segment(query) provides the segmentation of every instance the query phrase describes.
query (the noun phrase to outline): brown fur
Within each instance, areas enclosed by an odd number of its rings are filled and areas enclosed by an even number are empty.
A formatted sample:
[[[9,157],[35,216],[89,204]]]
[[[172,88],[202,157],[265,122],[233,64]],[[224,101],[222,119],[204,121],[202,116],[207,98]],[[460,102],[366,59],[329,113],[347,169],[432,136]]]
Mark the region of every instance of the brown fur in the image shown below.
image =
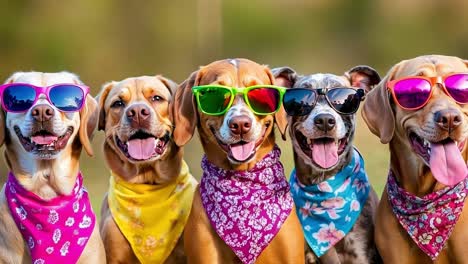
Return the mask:
[[[363,116],[371,131],[380,138],[382,143],[390,143],[389,147],[391,156],[390,167],[402,188],[415,195],[422,196],[446,187],[435,180],[430,170],[412,149],[408,137],[408,132],[415,130],[425,137],[437,142],[449,136],[456,141],[466,140],[468,127],[468,105],[458,105],[439,88],[435,88],[431,99],[425,107],[416,111],[406,111],[397,106],[389,96],[386,87],[388,81],[408,76],[442,76],[452,73],[468,71],[468,62],[455,57],[429,55],[403,61],[394,66],[377,87],[368,94],[363,110]],[[388,200],[387,192],[384,190],[377,212],[375,237],[378,249],[385,263],[432,263],[429,257],[420,250],[401,226],[393,213]],[[434,263],[466,263],[468,258],[468,252],[465,247],[468,242],[468,210],[464,209],[446,245]],[[449,108],[462,112],[463,119],[462,124],[450,134],[434,125],[433,116],[436,111]],[[466,145],[461,154],[466,161],[468,157],[468,151]],[[430,137],[417,129],[430,131]]]
[[[255,116],[254,124],[262,126],[263,138],[254,158],[247,162],[239,163],[231,163],[225,151],[221,148],[213,133],[218,133],[223,123],[225,116],[209,116],[198,111],[191,90],[194,85],[216,84],[239,87],[245,87],[258,84],[274,84],[274,78],[268,68],[245,59],[215,61],[193,73],[185,82],[180,85],[176,93],[173,113],[176,126],[174,133],[175,142],[179,145],[185,145],[193,135],[196,126],[197,127],[201,142],[208,159],[217,166],[224,169],[247,170],[251,168],[269,152],[273,149],[275,139],[273,131],[275,121],[283,135],[286,128],[286,123],[284,112],[279,112],[275,115]],[[190,263],[240,263],[234,253],[219,237],[211,226],[202,204],[198,188],[194,198],[191,214],[185,230],[185,249]],[[257,260],[257,263],[303,263],[304,257],[302,248],[304,244],[300,225],[294,209],[278,233],[267,248],[263,251]],[[244,103],[238,95],[234,101],[234,105]]]

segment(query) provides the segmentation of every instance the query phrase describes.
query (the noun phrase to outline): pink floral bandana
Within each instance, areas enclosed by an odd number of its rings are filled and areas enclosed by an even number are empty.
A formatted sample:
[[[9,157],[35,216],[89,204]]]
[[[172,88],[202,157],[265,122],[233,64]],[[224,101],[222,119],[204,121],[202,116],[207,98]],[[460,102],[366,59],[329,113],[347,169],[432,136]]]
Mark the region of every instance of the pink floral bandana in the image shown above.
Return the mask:
[[[386,188],[391,206],[394,213],[402,226],[421,250],[433,260],[435,260],[443,248],[451,233],[463,209],[468,187],[468,178],[451,187],[447,187],[436,192],[420,197],[414,195],[399,187],[397,182],[392,172],[390,171]]]
[[[290,192],[289,185],[285,178],[283,166],[280,161],[280,149],[276,147],[269,153],[249,171],[235,171],[222,169],[209,162],[205,156],[202,161],[203,174],[200,185],[200,191],[202,202],[211,224],[222,239],[234,252],[244,264],[253,263],[278,232],[293,208],[293,202]]]
[[[33,264],[62,263],[76,263],[81,255],[90,237],[95,225],[95,215],[90,204],[87,192],[82,185],[83,180],[81,173],[79,173],[71,195],[62,195],[47,201],[41,198],[35,194],[26,190],[19,184],[14,175],[10,171],[5,188],[5,193],[10,212],[17,226],[28,246]]]

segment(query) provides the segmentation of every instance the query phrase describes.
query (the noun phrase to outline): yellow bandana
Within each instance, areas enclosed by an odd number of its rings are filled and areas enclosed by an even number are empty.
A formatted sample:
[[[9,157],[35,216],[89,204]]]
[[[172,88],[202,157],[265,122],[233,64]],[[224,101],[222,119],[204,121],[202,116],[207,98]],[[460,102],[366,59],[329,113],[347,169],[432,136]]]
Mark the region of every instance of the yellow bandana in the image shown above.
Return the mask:
[[[183,231],[189,215],[192,204],[193,197],[197,182],[195,178],[190,174],[187,164],[183,160],[182,164],[181,173],[175,182],[163,186],[144,184],[134,184],[126,182],[113,175],[110,178],[110,186],[108,194],[109,207],[113,217],[119,228],[129,242],[136,256],[141,263],[163,263],[170,254],[174,248]]]

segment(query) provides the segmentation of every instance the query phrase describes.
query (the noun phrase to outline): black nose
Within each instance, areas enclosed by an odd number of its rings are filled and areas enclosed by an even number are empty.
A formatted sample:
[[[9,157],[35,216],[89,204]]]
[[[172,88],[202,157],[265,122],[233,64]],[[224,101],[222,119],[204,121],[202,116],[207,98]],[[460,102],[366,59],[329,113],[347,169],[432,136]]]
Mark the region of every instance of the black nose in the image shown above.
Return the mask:
[[[336,121],[332,114],[318,114],[314,119],[314,125],[319,129],[325,132],[329,131],[333,129],[336,123]]]
[[[233,134],[238,135],[247,134],[250,130],[252,125],[252,121],[251,118],[246,115],[239,115],[241,116],[236,116],[230,119],[228,123],[229,127]]]
[[[42,122],[50,120],[53,116],[54,114],[54,110],[51,106],[44,104],[40,104],[42,105],[37,105],[32,108],[31,113],[32,117],[37,121]]]
[[[128,120],[133,123],[140,124],[140,122],[147,120],[150,117],[151,113],[149,107],[143,104],[138,104],[131,106],[127,109],[126,113],[127,117]]]
[[[458,127],[459,127],[462,122],[462,118],[461,114],[458,110],[454,109],[445,109],[440,111],[439,111],[434,114],[434,120],[439,127],[450,132]]]

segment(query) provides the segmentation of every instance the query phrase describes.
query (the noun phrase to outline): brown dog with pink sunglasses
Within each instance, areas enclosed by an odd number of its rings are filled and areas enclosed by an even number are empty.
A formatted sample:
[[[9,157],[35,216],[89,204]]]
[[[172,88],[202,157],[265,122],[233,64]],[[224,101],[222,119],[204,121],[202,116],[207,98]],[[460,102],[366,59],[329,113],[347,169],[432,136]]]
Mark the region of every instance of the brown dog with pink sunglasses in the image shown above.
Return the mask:
[[[403,61],[393,66],[384,79],[367,96],[363,110],[363,116],[370,129],[384,144],[389,143],[391,156],[388,180],[379,205],[376,217],[376,244],[385,263],[457,263],[466,262],[468,255],[465,246],[468,242],[468,210],[462,210],[468,190],[467,167],[468,151],[466,145],[468,132],[468,61],[456,57],[429,55]]]

